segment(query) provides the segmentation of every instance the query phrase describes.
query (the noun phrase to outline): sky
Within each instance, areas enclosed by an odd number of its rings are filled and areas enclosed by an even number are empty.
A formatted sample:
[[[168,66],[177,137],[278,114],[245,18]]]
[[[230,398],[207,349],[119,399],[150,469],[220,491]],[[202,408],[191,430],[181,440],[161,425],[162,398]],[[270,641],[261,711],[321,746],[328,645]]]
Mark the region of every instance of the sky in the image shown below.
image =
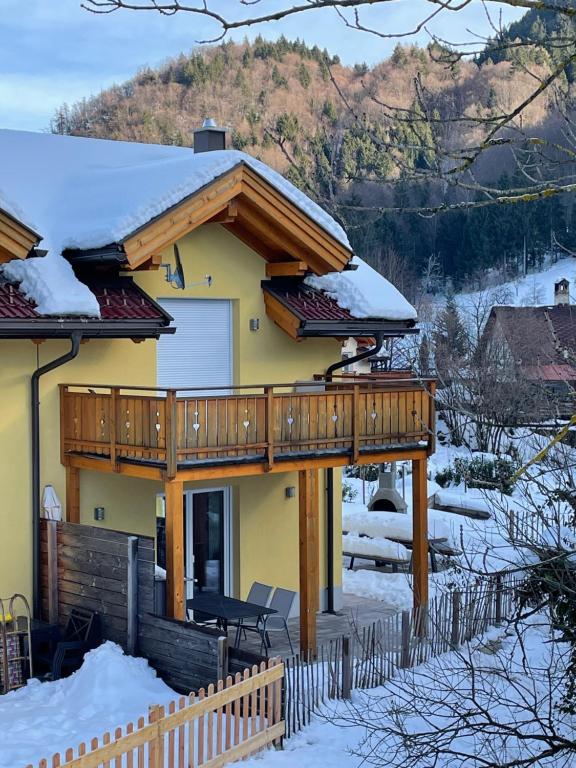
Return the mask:
[[[66,102],[70,104],[130,78],[140,67],[156,65],[182,52],[190,51],[200,41],[214,37],[219,31],[212,23],[183,12],[167,17],[154,12],[119,11],[106,15],[97,15],[82,9],[80,0],[0,0],[0,127],[39,131],[47,130],[56,108]],[[259,33],[272,40],[282,34],[291,39],[298,37],[340,56],[344,63],[366,62],[372,65],[389,55],[397,41],[347,29],[334,10],[330,8],[249,29],[248,36],[253,37]],[[481,0],[473,0],[472,4],[459,13],[447,13],[430,25],[434,32],[453,42],[472,41],[475,34],[488,35],[492,32]],[[383,6],[362,10],[361,22],[368,26],[389,32],[404,32],[416,23],[426,8],[425,0],[393,0]],[[239,0],[207,0],[210,7],[235,16],[239,7],[246,13],[278,7],[285,0],[261,0],[261,6],[241,6]],[[521,12],[502,6],[502,22],[507,23],[520,16]],[[431,38],[423,29],[416,39],[424,45]],[[500,9],[497,3],[492,2],[494,21],[498,21]],[[248,32],[241,30],[230,37],[241,40]]]

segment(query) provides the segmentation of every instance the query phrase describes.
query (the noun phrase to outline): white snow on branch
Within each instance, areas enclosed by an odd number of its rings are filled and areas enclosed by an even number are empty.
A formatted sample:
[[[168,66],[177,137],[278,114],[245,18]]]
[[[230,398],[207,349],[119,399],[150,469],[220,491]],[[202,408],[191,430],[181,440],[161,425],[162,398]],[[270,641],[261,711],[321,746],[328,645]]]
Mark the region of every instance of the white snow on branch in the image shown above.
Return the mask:
[[[395,286],[356,255],[352,260],[352,264],[357,266],[357,270],[348,270],[341,272],[333,272],[323,276],[311,276],[306,278],[306,282],[314,288],[321,290],[336,301],[341,308],[348,309],[355,318],[378,318],[393,321],[415,320],[417,316],[416,310],[406,299]]]

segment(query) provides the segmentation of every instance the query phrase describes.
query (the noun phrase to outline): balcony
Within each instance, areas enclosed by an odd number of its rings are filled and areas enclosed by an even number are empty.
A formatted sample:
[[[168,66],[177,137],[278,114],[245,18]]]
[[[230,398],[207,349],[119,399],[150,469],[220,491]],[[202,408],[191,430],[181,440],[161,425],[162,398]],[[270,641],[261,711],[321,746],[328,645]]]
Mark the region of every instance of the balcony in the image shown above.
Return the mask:
[[[65,465],[165,479],[193,479],[221,474],[253,474],[311,467],[334,466],[425,455],[433,451],[434,419],[433,382],[402,378],[390,379],[347,376],[332,382],[321,380],[299,383],[237,387],[233,390],[162,389],[138,387],[64,384],[60,386],[61,408],[61,460]]]

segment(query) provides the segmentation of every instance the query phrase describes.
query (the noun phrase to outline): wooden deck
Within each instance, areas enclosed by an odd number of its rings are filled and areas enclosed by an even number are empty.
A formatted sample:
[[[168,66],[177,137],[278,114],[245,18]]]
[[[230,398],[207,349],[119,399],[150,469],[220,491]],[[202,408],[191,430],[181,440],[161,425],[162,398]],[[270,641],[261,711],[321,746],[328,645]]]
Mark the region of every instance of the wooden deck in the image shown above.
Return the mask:
[[[354,629],[365,627],[386,616],[393,615],[396,611],[384,608],[382,602],[354,595],[343,594],[343,607],[336,614],[318,613],[316,618],[317,626],[317,640],[318,646],[324,645],[344,635],[350,636],[354,633]],[[272,646],[268,655],[285,659],[292,656],[285,631],[275,630],[270,633]],[[261,648],[259,636],[252,632],[248,632],[246,638],[242,638],[239,646],[241,650],[259,653]],[[300,645],[300,625],[298,617],[287,620],[294,651],[298,652]],[[235,640],[235,631],[229,630],[229,640],[232,645]]]
[[[325,458],[324,466],[365,463],[384,453],[414,451],[420,454],[433,451],[433,383],[408,380],[355,379],[336,382],[319,381],[300,383],[239,387],[232,392],[220,389],[210,391],[162,389],[122,386],[61,385],[61,457],[64,464],[72,465],[76,456],[93,462],[93,469],[130,473],[130,465],[161,471],[162,477],[170,479],[190,469],[219,468],[224,475],[227,466],[259,466],[265,471],[284,471],[291,460],[305,464]]]

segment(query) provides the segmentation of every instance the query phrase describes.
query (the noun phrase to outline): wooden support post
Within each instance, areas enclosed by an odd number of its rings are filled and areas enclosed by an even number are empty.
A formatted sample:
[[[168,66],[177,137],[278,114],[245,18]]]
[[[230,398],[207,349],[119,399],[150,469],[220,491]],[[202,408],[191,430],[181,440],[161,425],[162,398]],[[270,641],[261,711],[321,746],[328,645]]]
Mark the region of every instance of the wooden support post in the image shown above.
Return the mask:
[[[112,387],[110,395],[109,430],[110,448],[110,461],[114,471],[118,471],[117,452],[116,444],[117,440],[117,422],[118,396],[119,392],[118,388]]]
[[[428,446],[428,455],[432,455],[435,451],[436,447],[436,404],[435,400],[436,390],[436,381],[430,381],[428,384],[428,390],[430,394],[429,413],[429,422],[428,427],[429,431]]]
[[[503,595],[502,574],[498,573],[496,576],[495,585],[495,622],[496,626],[500,626],[502,624],[503,614]]]
[[[358,462],[360,451],[360,408],[359,385],[355,384],[353,388],[353,407],[352,412],[353,428],[352,430],[353,434],[352,447],[352,462],[355,466]]]
[[[414,459],[412,463],[413,503],[413,588],[415,621],[419,618],[416,629],[418,634],[425,634],[425,613],[428,601],[428,542],[427,497],[427,459]]]
[[[166,586],[167,590],[166,603],[166,608],[168,616],[181,620],[185,620],[184,571],[184,514],[183,481],[172,481],[165,483],[166,513],[166,557],[167,573]]]
[[[318,500],[318,470],[308,470],[299,471],[299,553],[300,587],[300,647],[303,658],[307,659],[315,656],[317,648],[316,631],[316,616],[319,606],[319,523]]]
[[[71,523],[80,523],[80,470],[74,467],[66,466],[66,520]]]
[[[129,536],[127,542],[127,642],[126,649],[128,654],[135,655],[137,650],[138,620],[138,538],[135,536]]]
[[[459,590],[455,590],[452,595],[452,609],[451,632],[450,645],[452,649],[457,649],[460,643],[460,623],[461,601],[461,594]]]
[[[166,460],[166,470],[168,478],[172,479],[176,476],[177,468],[177,437],[178,433],[177,416],[177,402],[175,390],[168,390],[166,398],[165,411]]]
[[[58,558],[57,535],[57,521],[53,520],[46,521],[47,535],[47,568],[48,590],[47,596],[48,600],[48,622],[54,625],[58,623]]]
[[[265,412],[266,416],[266,444],[267,442],[266,452],[267,470],[269,471],[273,468],[274,462],[274,389],[270,386],[266,386],[264,390],[266,398],[266,408]]]
[[[351,699],[352,683],[352,664],[351,641],[350,637],[346,636],[342,636],[342,684],[341,686],[343,699]]]
[[[403,611],[401,618],[401,644],[400,667],[403,668],[409,668],[411,665],[411,647],[410,649],[411,641],[411,630],[410,613],[407,611]]]

